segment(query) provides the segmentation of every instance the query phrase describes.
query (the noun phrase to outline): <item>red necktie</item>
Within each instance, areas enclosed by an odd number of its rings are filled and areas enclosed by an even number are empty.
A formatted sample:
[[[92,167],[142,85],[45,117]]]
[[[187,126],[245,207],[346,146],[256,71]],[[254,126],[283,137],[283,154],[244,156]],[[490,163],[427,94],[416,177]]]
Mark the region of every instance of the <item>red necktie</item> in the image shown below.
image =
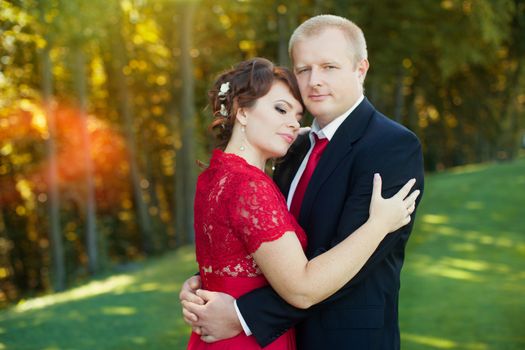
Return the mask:
[[[297,185],[292,201],[290,211],[298,220],[305,192],[311,177],[315,169],[320,158],[328,143],[328,138],[319,139],[315,133],[314,136],[315,143],[303,173]]]

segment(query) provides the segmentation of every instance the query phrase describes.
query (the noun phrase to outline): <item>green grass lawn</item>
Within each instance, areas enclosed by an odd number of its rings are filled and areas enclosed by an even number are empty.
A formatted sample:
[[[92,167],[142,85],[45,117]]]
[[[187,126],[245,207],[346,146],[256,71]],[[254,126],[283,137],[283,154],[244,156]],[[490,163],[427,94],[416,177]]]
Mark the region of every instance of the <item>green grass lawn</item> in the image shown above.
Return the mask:
[[[57,350],[74,349],[127,349],[168,349],[173,350],[185,348],[188,331],[181,317],[178,295],[182,281],[197,270],[192,247],[183,247],[174,253],[148,261],[143,267],[134,272],[116,275],[61,293],[30,300],[6,311],[0,312],[0,349],[22,350],[27,349]]]
[[[469,349],[473,350],[498,349],[525,349],[525,159],[511,163],[467,167],[427,177],[425,194],[419,211],[415,229],[407,250],[406,262],[402,275],[400,318],[402,333],[402,349]],[[179,284],[196,270],[192,247],[184,247],[171,254],[147,262],[138,270],[101,279],[66,292],[30,300],[0,312],[0,349],[168,349],[173,350],[184,349],[189,331],[182,321],[178,299]]]
[[[474,350],[497,349],[525,349],[525,162],[522,158],[518,162],[493,165],[471,166],[428,177],[426,189],[411,240],[409,242],[405,264],[402,275],[400,322],[402,331],[403,349],[469,349]]]

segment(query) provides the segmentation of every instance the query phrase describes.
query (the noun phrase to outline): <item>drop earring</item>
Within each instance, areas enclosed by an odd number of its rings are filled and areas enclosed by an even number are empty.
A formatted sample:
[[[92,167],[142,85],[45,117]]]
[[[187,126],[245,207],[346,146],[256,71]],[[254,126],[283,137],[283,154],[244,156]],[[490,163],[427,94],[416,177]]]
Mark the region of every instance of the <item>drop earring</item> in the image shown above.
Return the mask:
[[[241,131],[243,134],[242,139],[242,143],[239,149],[241,150],[239,151],[243,151],[245,150],[244,143],[246,141],[245,138],[245,127],[243,124],[241,127]]]

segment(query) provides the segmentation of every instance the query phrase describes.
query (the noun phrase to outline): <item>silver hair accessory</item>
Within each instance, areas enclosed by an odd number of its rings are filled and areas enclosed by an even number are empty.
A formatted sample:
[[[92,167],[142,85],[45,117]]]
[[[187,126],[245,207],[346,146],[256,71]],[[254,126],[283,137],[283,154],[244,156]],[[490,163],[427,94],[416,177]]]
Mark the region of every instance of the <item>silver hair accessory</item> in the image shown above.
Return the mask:
[[[226,95],[228,92],[230,88],[230,82],[226,82],[222,84],[221,83],[220,89],[218,95],[219,100],[224,101],[226,100]],[[227,117],[228,117],[228,112],[223,102],[220,106],[221,107],[219,112],[222,116]]]
[[[222,100],[224,100],[226,95],[228,92],[230,88],[230,82],[226,82],[222,84],[221,84],[219,93],[218,94],[219,98]]]
[[[224,104],[221,103],[221,107],[219,112],[222,116],[226,117],[228,116],[228,112]]]

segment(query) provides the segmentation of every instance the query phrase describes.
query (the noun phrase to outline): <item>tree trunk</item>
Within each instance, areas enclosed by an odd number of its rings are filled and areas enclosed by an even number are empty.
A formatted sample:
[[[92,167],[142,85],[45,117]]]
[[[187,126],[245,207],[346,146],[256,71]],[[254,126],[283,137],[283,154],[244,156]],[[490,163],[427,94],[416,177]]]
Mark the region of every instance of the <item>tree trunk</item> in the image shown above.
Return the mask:
[[[185,201],[184,180],[184,164],[183,155],[182,149],[178,149],[176,156],[175,167],[176,168],[175,175],[175,224],[176,244],[185,244],[193,241],[186,230],[187,224],[186,222],[187,218],[187,211],[184,205]]]
[[[74,65],[75,87],[77,95],[79,114],[82,121],[83,153],[84,161],[86,169],[86,175],[85,207],[79,206],[85,210],[85,241],[88,258],[88,269],[91,274],[97,273],[99,269],[98,248],[98,237],[96,225],[96,213],[95,190],[93,164],[91,154],[91,143],[88,126],[87,100],[85,62],[85,57],[80,46],[73,47]]]
[[[151,160],[151,156],[148,155],[156,152],[148,147],[143,147],[142,153],[145,153],[144,160],[144,176],[148,179],[149,185],[146,191],[149,198],[149,210],[154,210],[155,212],[148,211],[152,224],[151,239],[153,251],[160,252],[164,250],[168,247],[166,227],[161,219],[161,206],[158,193],[159,181],[155,172],[158,174],[155,170],[155,166]],[[142,144],[146,144],[152,137],[143,132],[141,140]]]
[[[396,84],[396,95],[394,113],[394,118],[398,123],[402,123],[403,121],[404,100],[404,96],[403,92],[404,86],[403,82],[404,78],[404,70],[401,65],[398,69],[398,73],[396,79],[397,79]]]
[[[517,65],[516,69],[508,79],[509,81],[508,88],[504,93],[503,102],[502,106],[506,106],[503,112],[504,114],[500,125],[506,128],[502,132],[499,138],[499,143],[500,149],[506,151],[509,159],[514,159],[518,152],[520,145],[520,124],[518,119],[517,102],[515,102],[520,93],[521,88],[520,84],[520,80],[522,73],[522,60],[520,55],[518,53]]]
[[[131,180],[137,219],[142,237],[143,250],[148,254],[152,254],[153,250],[152,239],[151,240],[152,230],[151,219],[148,212],[147,204],[144,198],[141,185],[142,179],[139,168],[137,156],[135,131],[134,124],[134,111],[129,84],[123,70],[127,61],[123,38],[119,31],[121,27],[119,23],[114,29],[110,31],[111,48],[113,49],[113,58],[111,62],[113,76],[115,77],[119,112],[123,120],[125,137],[127,142],[129,158],[130,172]]]
[[[195,5],[192,1],[182,5],[180,30],[181,36],[181,65],[182,83],[181,106],[181,136],[182,146],[177,153],[177,166],[176,171],[179,184],[176,191],[183,196],[182,201],[177,201],[177,218],[179,222],[177,226],[181,228],[190,242],[194,242],[193,225],[193,203],[195,191],[196,174],[195,155],[195,139],[194,135],[195,125],[195,100],[194,91],[195,81],[193,71],[194,69],[190,51],[192,47],[192,28]]]
[[[48,123],[48,138],[46,144],[49,168],[48,179],[48,193],[50,242],[52,259],[51,277],[54,291],[61,291],[65,289],[66,284],[65,263],[63,241],[60,219],[60,211],[58,181],[58,174],[56,156],[56,148],[55,139],[56,131],[55,118],[52,103],[53,88],[52,65],[50,56],[51,44],[48,35],[44,35],[46,42],[46,46],[39,51],[41,69],[42,97],[44,105],[44,112],[46,115]],[[40,21],[44,24],[45,11],[44,2],[39,2],[39,13]]]
[[[278,59],[279,65],[284,66],[289,66],[290,62],[288,52],[288,48],[289,34],[287,17],[288,15],[288,10],[285,5],[278,5],[277,11],[278,21],[278,31],[279,35],[278,50]]]

